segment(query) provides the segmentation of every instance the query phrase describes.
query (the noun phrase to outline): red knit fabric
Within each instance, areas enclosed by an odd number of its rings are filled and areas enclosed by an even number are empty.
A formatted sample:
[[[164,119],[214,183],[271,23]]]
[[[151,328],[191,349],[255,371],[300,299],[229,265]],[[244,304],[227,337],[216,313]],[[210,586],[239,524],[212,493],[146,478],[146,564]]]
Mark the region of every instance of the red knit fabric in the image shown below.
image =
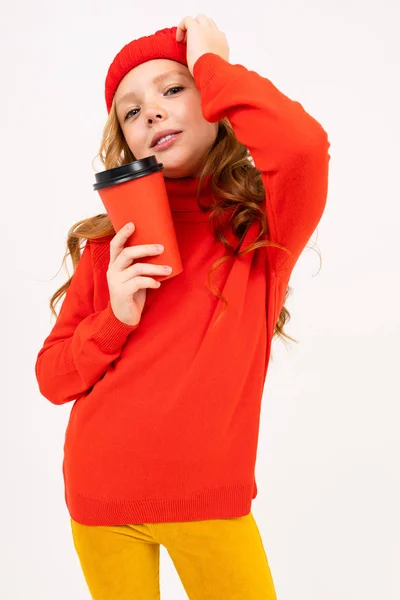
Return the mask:
[[[298,102],[290,100],[267,79],[239,64],[233,65],[213,53],[201,55],[194,67],[194,79],[201,94],[202,115],[211,123],[228,116],[236,135],[249,150],[261,174],[266,193],[265,207],[270,231],[267,238],[288,247],[291,255],[273,247],[259,249],[225,264],[214,272],[214,282],[229,304],[217,327],[212,326],[225,305],[207,289],[207,275],[212,263],[225,252],[222,243],[215,240],[209,228],[208,217],[199,210],[196,199],[197,178],[165,179],[184,269],[181,274],[163,282],[159,290],[149,290],[141,321],[135,328],[125,325],[116,318],[110,306],[106,275],[109,259],[109,241],[87,242],[55,323],[38,354],[35,369],[41,395],[57,406],[74,400],[65,437],[63,470],[66,502],[72,519],[88,525],[184,521],[239,517],[249,513],[257,491],[255,472],[262,395],[269,362],[272,336],[293,267],[321,218],[326,203],[330,144],[323,128]],[[246,247],[258,234],[258,225],[252,223],[242,247]],[[204,204],[212,198],[210,185],[205,190]],[[228,240],[235,245],[238,240],[228,234]]]
[[[187,66],[186,52],[187,48],[186,44],[176,41],[176,34],[177,26],[158,30],[154,34],[136,39],[125,45],[118,53],[113,60],[108,70],[105,82],[105,97],[108,114],[111,109],[113,97],[118,86],[123,77],[132,69],[136,66],[149,60],[162,58],[176,61]]]

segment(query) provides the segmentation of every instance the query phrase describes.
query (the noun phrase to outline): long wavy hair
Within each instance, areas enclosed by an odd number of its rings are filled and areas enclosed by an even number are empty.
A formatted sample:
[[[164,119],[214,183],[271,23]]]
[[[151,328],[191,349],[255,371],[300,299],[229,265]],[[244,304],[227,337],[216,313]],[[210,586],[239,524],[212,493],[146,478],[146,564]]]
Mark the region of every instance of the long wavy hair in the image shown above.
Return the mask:
[[[215,261],[208,274],[207,284],[211,292],[226,304],[217,321],[222,317],[227,307],[228,303],[211,282],[211,273],[232,256],[239,256],[265,246],[275,246],[287,251],[283,246],[261,238],[268,232],[267,216],[261,206],[265,198],[265,191],[261,178],[261,172],[251,163],[249,150],[239,142],[228,119],[224,117],[218,124],[218,133],[213,146],[205,157],[201,166],[197,197],[198,203],[204,178],[211,174],[213,196],[217,198],[212,206],[207,208],[198,205],[203,210],[210,211],[209,220],[214,237],[223,244],[227,253]],[[125,139],[116,114],[114,98],[103,132],[100,148],[95,158],[99,157],[105,169],[110,169],[136,160]],[[60,269],[69,255],[72,260],[74,272],[80,259],[82,251],[80,240],[89,240],[106,237],[112,238],[116,233],[106,212],[78,221],[69,229],[66,243],[67,247]],[[284,343],[286,338],[298,342],[284,331],[284,327],[291,317],[289,312],[283,304],[274,329],[273,337],[279,336]],[[230,220],[233,234],[240,240],[235,249],[224,236],[220,221],[228,209],[233,215]],[[255,241],[244,250],[240,252],[240,246],[250,226],[254,221],[258,221],[260,226],[259,233]],[[55,305],[66,292],[74,274],[50,298],[50,308],[52,313],[56,318]],[[288,286],[285,294],[284,303],[292,292],[292,288]]]

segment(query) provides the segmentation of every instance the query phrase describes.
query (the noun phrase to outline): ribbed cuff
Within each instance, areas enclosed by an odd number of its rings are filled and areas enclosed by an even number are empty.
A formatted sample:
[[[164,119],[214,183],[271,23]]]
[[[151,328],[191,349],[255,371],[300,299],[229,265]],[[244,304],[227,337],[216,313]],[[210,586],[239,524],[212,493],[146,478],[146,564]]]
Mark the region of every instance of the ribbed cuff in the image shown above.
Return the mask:
[[[109,301],[107,306],[99,316],[98,329],[95,334],[90,337],[98,344],[100,348],[106,352],[112,353],[120,349],[125,342],[129,334],[139,326],[139,323],[135,325],[128,325],[119,320],[115,315],[112,309],[110,301]]]
[[[195,80],[196,86],[199,90],[208,84],[211,79],[227,65],[232,66],[229,62],[224,59],[220,56],[214,53],[205,53],[198,58],[193,67],[193,76]]]

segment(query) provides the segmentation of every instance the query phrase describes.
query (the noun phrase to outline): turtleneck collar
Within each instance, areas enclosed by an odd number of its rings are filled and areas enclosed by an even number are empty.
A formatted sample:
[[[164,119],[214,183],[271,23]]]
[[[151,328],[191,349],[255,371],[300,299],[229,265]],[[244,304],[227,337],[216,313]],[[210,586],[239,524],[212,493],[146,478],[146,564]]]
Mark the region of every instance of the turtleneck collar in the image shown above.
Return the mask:
[[[197,191],[201,177],[168,178],[164,177],[165,184],[173,218],[174,220],[187,221],[208,221],[210,212],[202,212],[197,201]],[[201,189],[200,201],[203,206],[210,206],[213,202],[211,179],[211,175],[208,175],[203,181]]]

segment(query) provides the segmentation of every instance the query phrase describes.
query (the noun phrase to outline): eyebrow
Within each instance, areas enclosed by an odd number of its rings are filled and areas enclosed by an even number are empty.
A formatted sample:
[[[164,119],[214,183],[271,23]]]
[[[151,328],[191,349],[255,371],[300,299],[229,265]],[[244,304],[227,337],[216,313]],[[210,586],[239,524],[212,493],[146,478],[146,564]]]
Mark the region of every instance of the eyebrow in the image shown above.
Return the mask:
[[[152,83],[156,84],[165,79],[169,76],[176,75],[180,75],[187,78],[188,74],[187,73],[180,70],[170,70],[172,71],[165,72],[153,78]],[[136,97],[136,95],[134,91],[130,91],[121,96],[119,100],[118,105],[120,105],[121,104],[123,100]]]

